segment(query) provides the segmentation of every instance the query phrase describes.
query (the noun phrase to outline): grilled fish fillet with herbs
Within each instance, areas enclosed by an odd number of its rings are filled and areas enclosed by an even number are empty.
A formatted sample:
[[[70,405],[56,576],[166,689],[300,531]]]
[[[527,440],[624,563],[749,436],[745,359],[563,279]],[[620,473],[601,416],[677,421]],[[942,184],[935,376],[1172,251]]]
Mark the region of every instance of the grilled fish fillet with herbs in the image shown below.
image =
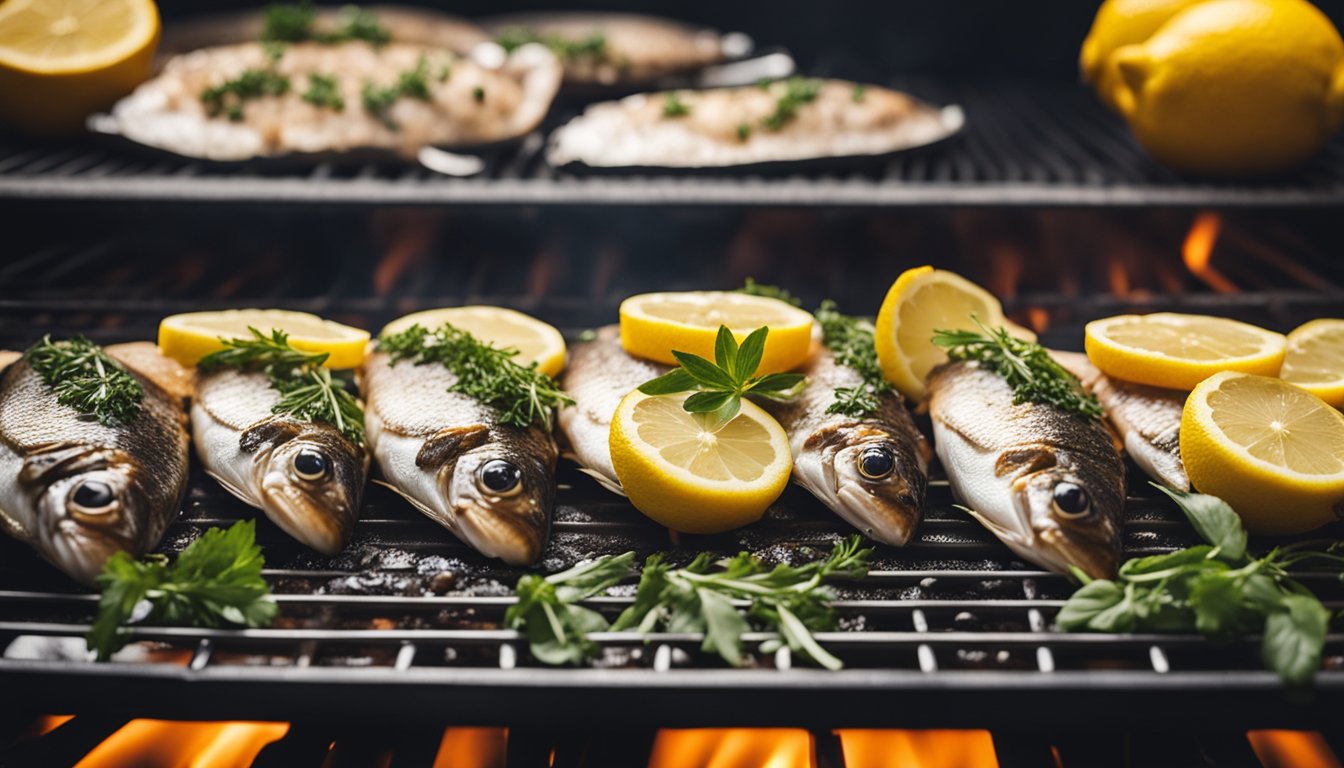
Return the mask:
[[[1082,385],[1096,396],[1110,422],[1122,438],[1126,452],[1138,466],[1154,479],[1172,488],[1183,491],[1190,491],[1190,482],[1180,454],[1179,435],[1182,413],[1188,393],[1117,380],[1107,376],[1090,363],[1085,354],[1053,351],[1051,355],[1067,370],[1082,381]]]
[[[263,511],[269,519],[291,536],[324,555],[334,555],[347,545],[358,516],[369,461],[366,453],[329,424],[274,414],[271,410],[282,398],[264,373],[224,368],[200,371],[190,416],[197,453],[207,473],[239,499]]]
[[[1113,436],[1100,420],[1033,402],[1013,404],[1013,389],[1000,375],[973,362],[953,362],[938,367],[929,375],[929,406],[936,450],[956,496],[973,510],[972,514],[1020,557],[1064,574],[1072,564],[1093,578],[1113,577],[1120,563],[1124,488],[1124,465]]]
[[[182,399],[155,383],[158,372],[138,365],[147,362],[152,344],[111,345],[104,351],[122,362],[141,385],[144,393],[138,413],[126,423],[108,426],[86,417],[70,406],[62,405],[30,364],[21,359],[10,363],[0,375],[0,529],[31,545],[41,556],[79,582],[91,584],[109,557],[122,550],[138,558],[158,545],[169,523],[178,514],[187,483],[189,441]],[[166,368],[173,364],[160,358]]]
[[[535,563],[548,542],[555,494],[554,475],[558,452],[552,433],[538,426],[520,427],[499,423],[495,410],[467,395],[448,391],[457,379],[440,364],[417,365],[408,360],[393,364],[388,354],[376,351],[364,361],[362,387],[366,395],[365,419],[366,439],[389,487],[484,556],[499,558],[514,566]]]
[[[802,371],[807,377],[807,385],[795,401],[764,405],[788,434],[793,458],[792,478],[842,518],[874,540],[900,547],[909,540],[920,520],[927,483],[927,465],[931,451],[898,393],[881,394],[879,412],[865,418],[826,412],[834,402],[837,387],[863,387],[863,378],[851,368],[837,364],[831,351],[823,348],[817,352]]]
[[[389,150],[410,156],[422,146],[463,147],[515,139],[533,129],[545,114],[560,83],[561,68],[554,55],[540,45],[525,46],[504,59],[500,67],[488,67],[473,58],[422,45],[394,42],[377,47],[358,41],[331,45],[306,41],[278,48],[252,43],[212,47],[173,57],[161,72],[115,106],[110,117],[93,119],[98,131],[121,134],[134,141],[187,156],[226,161],[301,153],[339,152],[362,148]]]

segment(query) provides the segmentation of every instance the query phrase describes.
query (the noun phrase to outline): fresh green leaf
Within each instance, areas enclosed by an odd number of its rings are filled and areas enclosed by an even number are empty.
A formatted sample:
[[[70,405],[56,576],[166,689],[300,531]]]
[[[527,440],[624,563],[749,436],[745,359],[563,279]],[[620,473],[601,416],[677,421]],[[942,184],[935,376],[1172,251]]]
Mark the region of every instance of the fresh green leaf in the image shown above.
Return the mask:
[[[83,417],[97,421],[105,426],[123,425],[134,419],[139,413],[144,393],[141,383],[120,363],[105,353],[103,348],[81,336],[54,342],[49,335],[45,337],[25,351],[24,358],[56,397],[58,403],[74,408]]]
[[[1262,645],[1262,658],[1265,666],[1275,671],[1289,684],[1304,685],[1309,684],[1320,665],[1322,652],[1331,614],[1313,597],[1293,594],[1284,596],[1281,609],[1269,613],[1265,621]]]
[[[739,380],[745,380],[752,376],[759,367],[762,360],[768,331],[768,327],[762,327],[754,330],[744,339],[737,351],[734,364],[730,370],[735,378]],[[795,375],[802,379],[800,375]]]
[[[1207,559],[1214,548],[1205,544],[1185,549],[1163,554],[1132,559],[1123,564],[1119,572],[1121,576],[1138,576],[1164,572],[1190,565],[1199,563]]]
[[[1150,481],[1152,486],[1173,499],[1203,539],[1219,549],[1219,557],[1229,562],[1239,562],[1245,558],[1248,537],[1238,515],[1226,502],[1215,496],[1178,491]]]
[[[1090,624],[1096,616],[1120,604],[1124,599],[1124,590],[1112,580],[1095,579],[1075,592],[1060,610],[1055,619],[1056,626],[1065,631],[1075,631],[1090,628]]]
[[[742,666],[741,645],[741,636],[750,630],[748,622],[727,597],[706,587],[699,587],[694,591],[700,602],[700,611],[705,623],[705,638],[701,648],[706,652],[716,653],[733,666]]]
[[[873,324],[867,320],[838,313],[835,302],[827,300],[816,310],[815,317],[822,330],[824,343],[833,354],[837,364],[847,367],[859,374],[864,382],[858,387],[836,388],[836,399],[827,409],[827,413],[837,413],[858,418],[875,415],[881,407],[881,396],[894,390],[886,380],[876,354]]]
[[[639,391],[648,395],[660,395],[673,394],[695,389],[699,384],[685,369],[677,368],[668,373],[647,382],[638,387]]]
[[[806,381],[805,375],[798,373],[777,373],[765,375],[754,380],[746,389],[747,394],[759,394],[785,392],[795,389]]]

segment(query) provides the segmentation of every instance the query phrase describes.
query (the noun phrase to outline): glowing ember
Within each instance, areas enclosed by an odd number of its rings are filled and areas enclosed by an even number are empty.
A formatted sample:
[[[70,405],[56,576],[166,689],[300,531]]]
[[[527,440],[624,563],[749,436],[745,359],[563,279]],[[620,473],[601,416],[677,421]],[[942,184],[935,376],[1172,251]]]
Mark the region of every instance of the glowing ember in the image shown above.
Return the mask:
[[[188,765],[194,768],[229,768],[240,765],[251,765],[264,746],[283,737],[289,730],[289,723],[237,722],[184,722],[138,719],[131,721],[107,738],[77,764],[76,768],[114,768],[131,765],[141,768],[174,768]]]
[[[754,768],[815,768],[812,740],[809,732],[799,729],[691,729],[683,730],[663,729],[657,735],[648,768],[740,768],[745,765]]]
[[[506,761],[506,754],[508,731],[502,728],[477,728],[453,727],[445,730],[433,768],[504,768]]]
[[[1248,732],[1248,737],[1254,751],[1265,768],[1341,768],[1341,763],[1320,733],[1303,731],[1264,730]]]
[[[1212,251],[1217,240],[1222,226],[1222,220],[1218,214],[1210,212],[1201,212],[1197,216],[1183,246],[1183,259],[1190,272],[1218,293],[1237,293],[1237,287],[1211,264]]]
[[[846,768],[997,768],[998,763],[990,732],[983,730],[839,730],[838,734],[841,740]]]

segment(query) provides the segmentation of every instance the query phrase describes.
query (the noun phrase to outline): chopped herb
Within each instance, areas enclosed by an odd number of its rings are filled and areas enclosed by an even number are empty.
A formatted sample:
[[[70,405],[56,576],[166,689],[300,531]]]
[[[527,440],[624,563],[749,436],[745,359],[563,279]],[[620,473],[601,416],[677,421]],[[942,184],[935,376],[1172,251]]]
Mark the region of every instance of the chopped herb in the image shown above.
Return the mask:
[[[308,88],[302,96],[304,101],[315,106],[329,108],[339,112],[344,111],[345,102],[340,90],[337,78],[333,75],[313,74],[309,76]]]
[[[1004,328],[989,329],[972,314],[972,319],[983,332],[956,330],[936,330],[931,342],[946,350],[950,360],[977,360],[1004,378],[1014,391],[1014,403],[1031,402],[1045,404],[1093,418],[1100,418],[1103,410],[1094,396],[1085,392],[1077,378],[1063,369],[1041,345],[1012,337]]]
[[[450,64],[446,62],[440,64],[440,66],[435,77],[439,83],[446,82],[451,76],[452,68]]]
[[[836,363],[849,367],[863,378],[861,386],[836,388],[836,400],[828,407],[827,412],[859,417],[871,416],[880,409],[882,394],[892,391],[892,387],[885,379],[875,350],[873,325],[868,320],[839,313],[834,302],[827,300],[816,311],[815,316],[822,329],[824,342],[834,355]]]
[[[514,348],[499,348],[477,339],[468,332],[446,323],[434,331],[416,324],[401,332],[381,336],[377,347],[391,356],[393,364],[410,359],[415,365],[440,364],[454,374],[457,380],[449,389],[475,399],[499,411],[501,423],[522,427],[537,424],[550,430],[554,409],[573,404],[574,400],[564,393],[553,378],[539,371],[535,362],[524,367],[513,360],[520,353]]]
[[[784,93],[777,98],[775,110],[761,121],[762,126],[772,131],[779,131],[796,117],[800,107],[815,100],[819,94],[823,84],[822,80],[799,77],[793,77],[784,81]]]
[[[770,78],[764,77],[757,80],[756,85],[757,88],[762,91],[768,92],[775,81]]]
[[[49,335],[24,352],[24,358],[56,396],[59,403],[73,408],[86,418],[95,420],[106,426],[126,424],[137,416],[144,393],[141,383],[120,363],[111,357],[98,345],[81,336],[54,342]]]
[[[391,107],[399,98],[406,97],[428,102],[430,95],[428,81],[428,63],[425,57],[421,56],[415,68],[399,73],[397,83],[391,86],[380,87],[368,82],[364,83],[361,93],[362,103],[365,110],[378,119],[391,130],[397,130],[398,126],[388,113]]]
[[[209,117],[215,117],[223,114],[233,121],[243,120],[243,106],[246,101],[267,96],[280,96],[290,91],[290,79],[270,69],[261,69],[249,68],[236,77],[220,85],[207,88],[202,92],[200,97]]]
[[[137,562],[124,551],[116,553],[107,561],[95,582],[101,591],[97,616],[85,641],[100,661],[106,660],[130,640],[124,625],[131,623],[182,625],[211,628],[229,625],[260,628],[271,624],[278,609],[261,574],[265,563],[255,539],[255,521],[245,519],[226,529],[212,528],[186,547],[171,565],[163,554],[152,554]]]
[[[741,293],[777,299],[796,307],[801,307],[801,300],[793,295],[787,290],[777,286],[759,283],[751,277],[747,277],[742,288],[738,289]]]
[[[746,122],[741,122],[737,128],[737,136],[739,140],[745,142],[750,138],[752,131],[750,124]]]
[[[504,625],[524,632],[533,656],[543,663],[553,665],[578,664],[598,656],[599,648],[587,634],[608,630],[608,622],[600,613],[577,604],[582,600],[598,595],[631,575],[634,553],[628,552],[618,556],[606,556],[546,577],[530,573],[521,577],[516,586],[517,601],[506,610]]]
[[[294,43],[308,41],[331,44],[362,40],[376,47],[388,43],[391,37],[387,29],[381,26],[375,14],[356,6],[345,6],[341,10],[334,28],[327,31],[316,29],[317,13],[309,1],[303,0],[297,3],[273,4],[265,10],[261,41]]]
[[[863,103],[866,93],[866,85],[859,83],[855,84],[851,96],[851,100],[855,103]]]
[[[757,328],[745,338],[740,346],[729,329],[721,324],[716,338],[715,363],[696,355],[675,350],[671,353],[681,363],[679,367],[640,386],[639,391],[648,395],[664,395],[693,391],[682,405],[686,412],[711,414],[718,423],[726,423],[738,414],[743,396],[782,401],[792,399],[805,384],[805,376],[797,373],[776,373],[759,376],[754,375],[762,359],[769,328]]]
[[[478,85],[472,88],[473,99],[479,104],[484,102],[486,94],[484,88]]]
[[[324,366],[328,353],[309,353],[294,348],[288,342],[288,334],[275,328],[269,337],[255,328],[249,328],[252,339],[220,339],[224,348],[200,359],[199,366],[204,369],[230,367],[264,372],[282,397],[272,408],[272,413],[290,415],[299,419],[330,424],[355,445],[362,445],[364,438],[364,410],[348,388],[352,383],[349,377],[336,377]]]
[[[275,41],[268,41],[263,43],[263,51],[268,60],[273,64],[278,63],[283,57],[288,47],[286,43]]]
[[[263,29],[260,40],[270,42],[301,42],[309,39],[312,26],[316,18],[316,13],[310,2],[305,1],[296,3],[279,3],[268,6],[264,12]]]
[[[558,34],[542,35],[535,30],[524,27],[512,27],[503,30],[496,39],[497,43],[509,53],[524,45],[531,43],[540,43],[548,47],[559,57],[567,62],[583,59],[598,61],[606,59],[609,53],[605,35],[600,31],[593,31],[581,37],[574,38]]]
[[[679,92],[672,92],[665,97],[662,109],[662,113],[663,117],[670,118],[682,117],[690,114],[691,108],[681,98]]]

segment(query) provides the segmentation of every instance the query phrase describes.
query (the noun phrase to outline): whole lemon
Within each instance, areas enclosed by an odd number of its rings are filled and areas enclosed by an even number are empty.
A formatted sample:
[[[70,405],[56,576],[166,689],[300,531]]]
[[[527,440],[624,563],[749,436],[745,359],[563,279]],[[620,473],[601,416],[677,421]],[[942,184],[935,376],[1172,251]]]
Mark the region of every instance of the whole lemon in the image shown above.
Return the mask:
[[[1344,122],[1344,42],[1330,20],[1304,0],[1207,0],[1177,13],[1143,43],[1122,47],[1111,55],[1122,79],[1114,94],[1116,105],[1145,149],[1160,161],[1176,169],[1213,176],[1259,175],[1291,169],[1316,153]]]
[[[1092,85],[1102,100],[1112,107],[1116,107],[1114,93],[1121,84],[1121,77],[1111,55],[1118,48],[1146,41],[1150,37],[1175,14],[1203,0],[1107,0],[1100,7],[1082,47],[1079,61],[1081,73],[1085,81]]]

